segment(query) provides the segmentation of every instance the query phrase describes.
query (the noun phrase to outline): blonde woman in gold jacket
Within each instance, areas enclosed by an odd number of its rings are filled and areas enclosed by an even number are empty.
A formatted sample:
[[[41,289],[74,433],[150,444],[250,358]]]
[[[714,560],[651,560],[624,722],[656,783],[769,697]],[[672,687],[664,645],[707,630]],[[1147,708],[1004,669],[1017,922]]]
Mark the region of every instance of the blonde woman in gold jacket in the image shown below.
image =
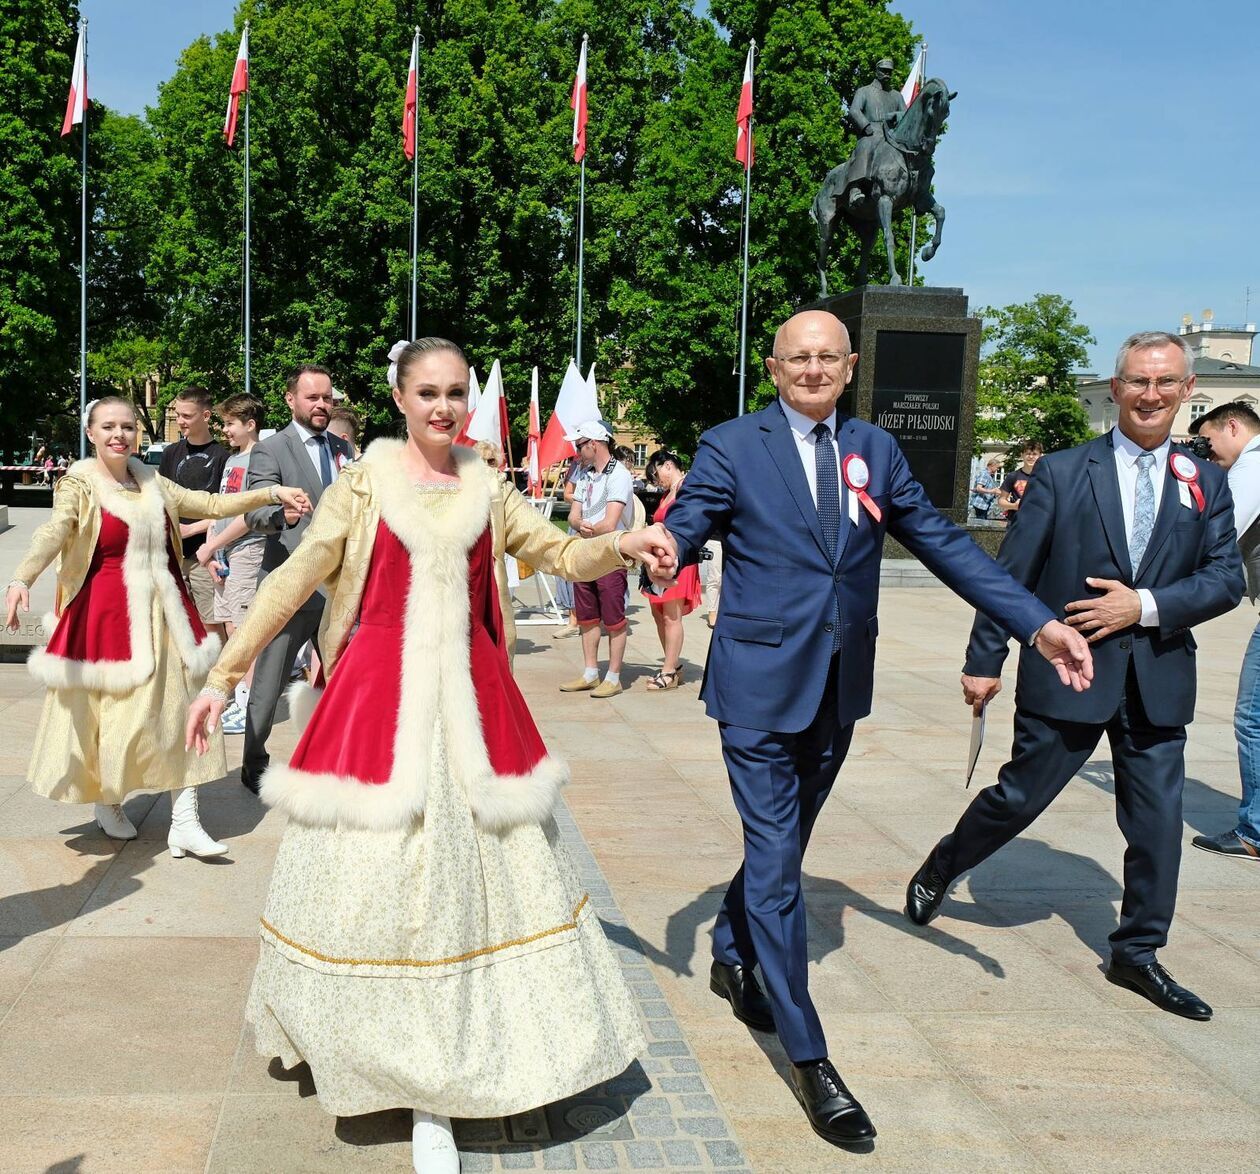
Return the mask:
[[[672,561],[660,532],[641,531],[585,540],[564,537],[471,449],[452,446],[467,416],[468,365],[457,345],[427,338],[396,348],[390,382],[407,427],[406,440],[378,440],[326,490],[298,550],[269,575],[189,713],[188,740],[201,749],[231,690],[257,652],[320,583],[329,595],[320,642],[327,682],[288,764],[273,762],[261,779],[261,798],[289,815],[260,924],[260,956],[246,1011],[260,1055],[310,1065],[321,1106],[340,1117],[405,1106],[413,1109],[413,1163],[423,1174],[447,1174],[460,1168],[448,1118],[509,1116],[568,1096],[622,1073],[644,1046],[643,1026],[589,900],[566,858],[550,814],[568,770],[548,753],[508,667],[514,631],[503,554],[570,578],[597,577],[640,557],[653,566]]]
[[[222,519],[277,501],[300,513],[310,509],[302,491],[281,489],[221,496],[184,490],[131,457],[136,437],[135,411],[127,401],[111,396],[92,405],[85,427],[97,455],[74,463],[56,486],[52,518],[36,530],[28,552],[6,590],[7,626],[16,629],[18,609],[29,609],[29,587],[59,555],[55,612],[44,620],[50,643],[30,655],[28,669],[47,689],[28,776],[36,793],[64,803],[94,803],[97,823],[113,839],[135,839],[136,831],[121,806],[128,793],[144,790],[172,790],[172,821],[168,842],[172,855],[220,856],[228,849],[205,834],[199,822],[195,787],[227,773],[222,740],[203,758],[186,753],[182,735],[183,712],[219,651],[220,641],[203,628],[178,571],[178,517]]]

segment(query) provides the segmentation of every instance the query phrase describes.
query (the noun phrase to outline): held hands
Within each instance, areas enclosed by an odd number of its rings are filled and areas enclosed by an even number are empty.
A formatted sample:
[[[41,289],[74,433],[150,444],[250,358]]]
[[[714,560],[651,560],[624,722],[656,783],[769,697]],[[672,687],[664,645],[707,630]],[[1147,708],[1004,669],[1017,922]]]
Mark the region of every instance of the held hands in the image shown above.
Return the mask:
[[[965,703],[972,707],[973,715],[980,716],[989,701],[1001,691],[1001,678],[972,676],[963,673],[961,680]]]
[[[1098,597],[1070,602],[1066,606],[1068,624],[1081,631],[1088,633],[1088,642],[1093,643],[1113,633],[1139,623],[1142,615],[1141,601],[1136,591],[1117,580],[1090,577],[1085,580],[1087,587],[1103,590],[1104,594]]]
[[[278,502],[284,506],[284,516],[287,525],[292,526],[297,524],[301,517],[311,512],[312,508],[309,498],[302,490],[290,487],[278,486],[275,490],[275,495]]]
[[[643,563],[652,579],[668,581],[676,575],[676,547],[667,530],[658,523],[640,530],[621,532],[620,549],[624,557],[634,559]]]
[[[580,521],[577,527],[578,533],[583,537],[588,538],[593,537],[595,532],[592,524],[585,521]]]
[[[203,695],[196,696],[189,708],[185,736],[185,749],[194,749],[199,757],[206,753],[209,743],[209,736],[217,727],[226,703],[215,696]]]
[[[1094,674],[1093,669],[1092,654],[1085,639],[1071,627],[1061,621],[1051,621],[1044,625],[1036,637],[1035,646],[1042,656],[1054,666],[1063,685],[1070,687],[1077,692],[1082,692],[1089,688]]]
[[[215,552],[208,542],[202,544],[197,550],[195,556],[199,564],[204,567],[207,567],[215,557]]]
[[[19,627],[18,614],[19,604],[23,613],[29,612],[29,588],[19,583],[9,584],[6,594],[6,629],[11,632],[17,632]]]

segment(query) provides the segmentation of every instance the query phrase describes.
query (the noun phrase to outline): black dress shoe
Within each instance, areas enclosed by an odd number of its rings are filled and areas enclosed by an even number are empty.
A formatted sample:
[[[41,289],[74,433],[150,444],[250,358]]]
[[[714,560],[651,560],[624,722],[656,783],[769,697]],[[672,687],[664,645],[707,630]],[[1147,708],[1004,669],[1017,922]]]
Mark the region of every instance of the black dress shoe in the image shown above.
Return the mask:
[[[916,925],[925,926],[936,917],[947,891],[948,883],[937,871],[934,848],[921,867],[912,878],[907,888],[905,913]]]
[[[1242,840],[1235,830],[1214,836],[1199,835],[1192,838],[1192,846],[1216,854],[1260,863],[1260,850]]]
[[[256,796],[260,794],[260,781],[261,773],[257,774],[242,766],[240,770],[240,780],[242,785]]]
[[[724,964],[715,960],[711,966],[710,988],[713,992],[729,1002],[737,1019],[756,1030],[770,1032],[776,1031],[770,1001],[758,983],[752,970],[739,965]]]
[[[826,1141],[839,1145],[854,1145],[872,1141],[876,1136],[876,1130],[862,1107],[849,1091],[828,1058],[807,1065],[791,1067],[791,1085],[798,1100],[804,1109],[814,1131]]]
[[[1112,960],[1104,975],[1112,983],[1140,994],[1161,1009],[1190,1019],[1202,1021],[1211,1020],[1212,1008],[1187,989],[1177,984],[1167,970],[1157,962],[1141,966],[1122,964]]]

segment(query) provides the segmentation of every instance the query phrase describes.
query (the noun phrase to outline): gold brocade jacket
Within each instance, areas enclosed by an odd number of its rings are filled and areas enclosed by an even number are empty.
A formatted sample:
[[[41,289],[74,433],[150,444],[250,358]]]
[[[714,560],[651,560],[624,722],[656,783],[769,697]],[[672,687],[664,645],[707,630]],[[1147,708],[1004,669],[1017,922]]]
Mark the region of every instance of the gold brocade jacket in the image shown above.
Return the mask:
[[[110,491],[105,479],[112,480],[93,457],[73,463],[55,487],[52,517],[35,530],[29,548],[12,579],[29,587],[60,553],[61,558],[57,573],[56,611],[59,616],[81,589],[93,557],[100,533],[102,497]],[[178,518],[203,519],[227,519],[270,504],[273,500],[271,487],[227,495],[188,490],[165,478],[133,456],[127,467],[140,486],[155,478],[166,509],[169,541],[178,561],[183,560]]]
[[[327,596],[318,642],[325,675],[331,675],[357,622],[381,515],[378,493],[372,482],[372,465],[400,462],[403,442],[385,438],[374,441],[362,460],[346,467],[324,492],[305,536],[283,565],[266,575],[244,622],[231,637],[207,679],[207,687],[230,694],[256,657],[318,586],[324,585]],[[527,564],[571,581],[592,581],[617,569],[637,565],[617,552],[617,532],[589,539],[567,536],[541,515],[516,488],[497,477],[471,449],[455,449],[460,479],[479,478],[489,484],[489,518],[495,563],[495,576],[509,660],[515,651],[515,628],[503,554],[510,553]]]

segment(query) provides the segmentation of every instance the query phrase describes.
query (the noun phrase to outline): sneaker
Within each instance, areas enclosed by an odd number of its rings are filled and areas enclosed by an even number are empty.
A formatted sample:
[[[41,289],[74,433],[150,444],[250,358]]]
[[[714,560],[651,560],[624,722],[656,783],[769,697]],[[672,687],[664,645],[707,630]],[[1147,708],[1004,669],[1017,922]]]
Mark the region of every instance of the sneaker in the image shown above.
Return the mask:
[[[245,732],[246,720],[245,712],[238,707],[233,707],[224,711],[221,719],[221,730],[224,735],[241,735]]]
[[[572,637],[580,634],[580,628],[575,625],[567,625],[553,633],[552,639],[557,640]]]
[[[600,685],[599,678],[589,679],[581,677],[563,683],[559,686],[559,690],[563,692],[579,692],[596,690]]]
[[[1192,846],[1216,854],[1244,860],[1260,861],[1260,850],[1240,838],[1235,830],[1213,836],[1200,835],[1193,838]]]
[[[613,697],[621,694],[624,690],[623,685],[619,682],[610,682],[606,680],[598,684],[591,693],[592,698],[604,699]]]

